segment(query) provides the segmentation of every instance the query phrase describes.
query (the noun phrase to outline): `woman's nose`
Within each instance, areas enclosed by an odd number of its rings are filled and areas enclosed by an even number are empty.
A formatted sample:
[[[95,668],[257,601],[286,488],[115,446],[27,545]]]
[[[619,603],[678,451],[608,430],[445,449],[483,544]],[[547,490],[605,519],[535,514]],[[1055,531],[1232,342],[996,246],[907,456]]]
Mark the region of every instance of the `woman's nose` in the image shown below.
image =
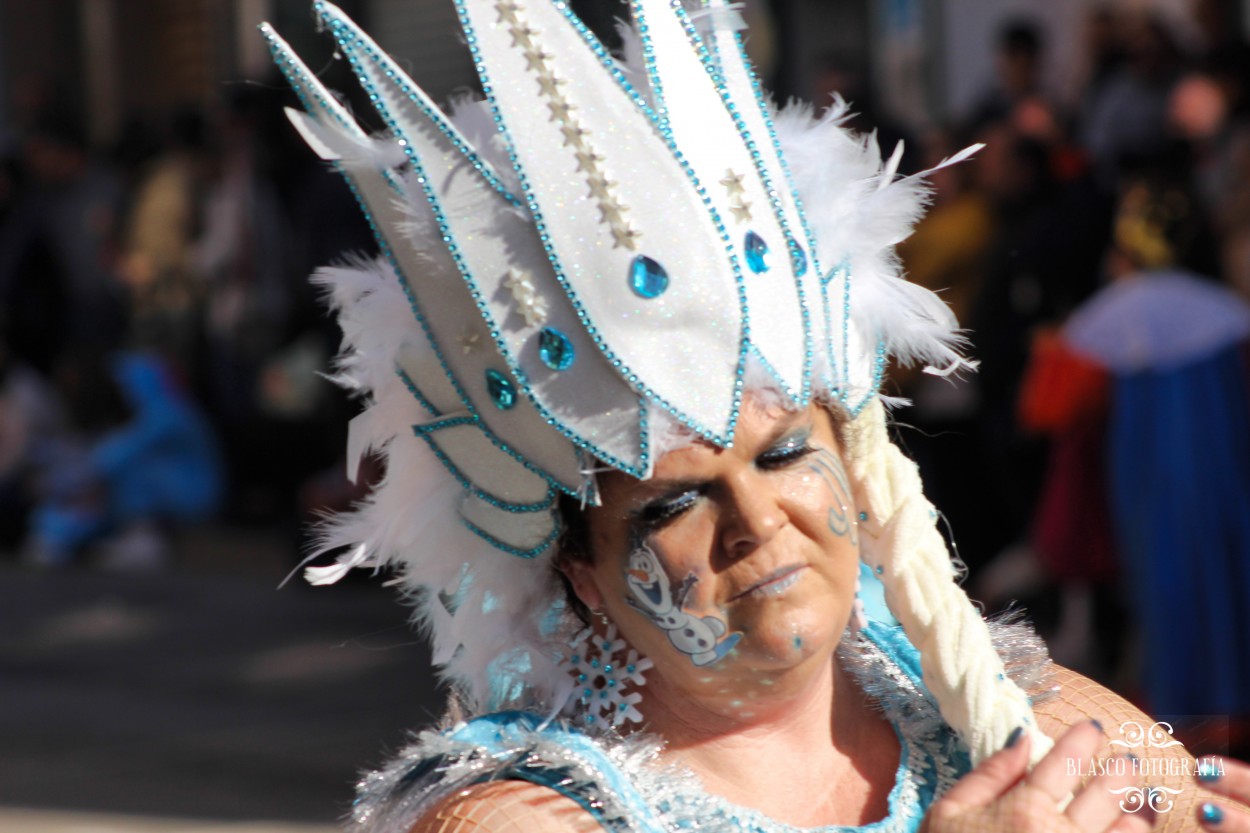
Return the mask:
[[[723,545],[730,558],[736,560],[767,544],[789,521],[775,484],[767,478],[754,473],[747,473],[733,480],[730,485],[726,509],[723,518]]]

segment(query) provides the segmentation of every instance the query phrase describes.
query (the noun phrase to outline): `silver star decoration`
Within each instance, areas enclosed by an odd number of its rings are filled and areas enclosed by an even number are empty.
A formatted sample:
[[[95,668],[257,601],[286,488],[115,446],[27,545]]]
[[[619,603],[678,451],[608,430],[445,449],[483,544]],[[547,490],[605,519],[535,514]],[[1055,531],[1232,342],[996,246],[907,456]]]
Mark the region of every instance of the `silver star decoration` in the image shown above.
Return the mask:
[[[570,119],[572,111],[576,108],[567,101],[561,98],[557,98],[548,102],[547,106],[551,111],[551,116],[550,120],[558,120],[562,122],[566,122]]]
[[[547,62],[553,57],[552,54],[544,51],[540,47],[526,50],[527,67],[529,71],[543,73],[548,71]]]
[[[541,93],[552,98],[560,98],[561,94],[558,87],[567,83],[565,79],[559,78],[549,71],[541,71],[539,75],[538,81]]]
[[[504,280],[504,284],[511,292],[517,308],[529,326],[536,326],[545,323],[548,311],[548,302],[539,295],[530,275],[527,271],[515,268],[510,270]]]
[[[720,184],[726,187],[728,194],[731,198],[743,194],[745,190],[742,182],[743,175],[734,173],[733,169],[727,169],[725,178],[720,180]]]
[[[518,309],[526,321],[527,326],[541,326],[547,321],[548,305],[546,298],[533,294],[525,297],[518,296],[516,300]]]
[[[536,288],[533,283],[530,273],[524,270],[514,268],[509,270],[504,280],[504,284],[511,292],[515,298],[526,297],[531,297],[536,294]]]
[[[623,247],[632,251],[636,249],[636,242],[642,235],[632,228],[627,221],[621,220],[612,224],[613,248]]]
[[[518,19],[519,5],[513,0],[501,0],[496,3],[496,8],[499,13],[498,22],[514,24],[518,23]]]
[[[565,145],[572,145],[580,149],[584,149],[586,137],[590,134],[581,125],[575,122],[568,122],[561,129],[564,136]]]
[[[467,329],[459,336],[458,341],[462,349],[463,355],[468,355],[476,349],[481,339],[480,334],[469,329]]]
[[[751,203],[739,199],[731,204],[730,208],[734,215],[735,221],[739,222],[750,221],[752,217],[750,209]]]
[[[608,223],[615,226],[624,222],[623,214],[628,208],[614,201],[604,201],[599,204],[600,218],[600,223]]]
[[[588,177],[588,183],[590,191],[590,195],[602,202],[615,202],[611,189],[615,187],[617,183],[608,179],[604,174],[597,172]]]
[[[527,24],[521,24],[511,27],[511,33],[514,47],[520,47],[526,50],[532,49],[533,45],[532,39],[538,32]]]
[[[576,156],[578,162],[577,171],[585,171],[593,175],[598,172],[598,164],[605,160],[603,156],[597,154],[592,150],[589,149],[577,152]]]

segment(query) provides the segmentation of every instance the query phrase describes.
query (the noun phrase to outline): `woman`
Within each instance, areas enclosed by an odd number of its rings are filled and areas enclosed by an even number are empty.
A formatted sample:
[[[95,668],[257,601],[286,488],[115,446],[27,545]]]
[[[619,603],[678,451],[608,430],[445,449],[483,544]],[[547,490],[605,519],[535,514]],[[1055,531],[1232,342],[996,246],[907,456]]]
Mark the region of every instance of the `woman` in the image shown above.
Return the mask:
[[[877,390],[888,356],[927,362],[946,374],[963,367],[950,314],[932,294],[899,280],[891,249],[920,211],[921,187],[838,127],[841,109],[816,122],[802,112],[774,118],[742,53],[736,12],[717,2],[693,16],[662,0],[638,0],[622,61],[614,59],[564,6],[540,0],[461,0],[456,7],[488,98],[445,117],[369,38],[328,3],[315,5],[390,131],[371,138],[271,30],[265,36],[309,112],[291,118],[312,147],[348,175],[379,238],[381,260],[323,272],[345,332],[344,380],[370,397],[350,433],[353,458],[373,447],[387,454],[387,474],[367,503],[326,530],[325,548],[351,547],[333,566],[309,568],[313,583],[331,583],[352,567],[395,564],[455,696],[445,731],[425,733],[389,767],[364,778],[353,818],[358,830],[793,829],[789,826],[877,823],[873,829],[1008,829],[1025,825],[1130,830],[1145,824],[1104,787],[1135,791],[1138,808],[1152,799],[1124,774],[1081,789],[1065,763],[1095,754],[1102,734],[1087,719],[1044,754],[1085,700],[1108,720],[1142,719],[1111,695],[1054,672],[1065,693],[1044,706],[1045,655],[1027,635],[1000,627],[997,641],[961,590],[913,465],[890,443]]]

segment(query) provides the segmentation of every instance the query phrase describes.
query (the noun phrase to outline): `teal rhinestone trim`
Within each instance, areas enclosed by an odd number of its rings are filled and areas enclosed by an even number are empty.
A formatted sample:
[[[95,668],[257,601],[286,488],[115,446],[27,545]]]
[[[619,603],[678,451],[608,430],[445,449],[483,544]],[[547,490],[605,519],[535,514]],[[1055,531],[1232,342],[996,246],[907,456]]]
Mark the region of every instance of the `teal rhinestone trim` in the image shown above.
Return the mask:
[[[330,17],[332,32],[346,55],[355,75],[392,133],[401,145],[435,217],[440,236],[457,266],[474,302],[487,325],[496,348],[504,359],[513,378],[543,419],[567,439],[614,467],[641,479],[649,465],[649,446],[646,421],[640,423],[639,463],[631,464],[580,436],[551,413],[536,396],[527,375],[509,348],[482,292],[468,267],[452,234],[440,201],[430,184],[418,156],[382,97],[377,93],[359,56],[360,50],[384,72],[395,69],[386,54],[359,33],[353,40],[347,26]],[[402,282],[411,302],[415,304],[406,282]],[[450,377],[451,373],[444,363],[444,369]],[[404,85],[395,79],[401,90]],[[544,249],[550,249],[544,239]]]
[[[574,497],[580,497],[579,493],[564,488],[547,473],[542,469],[514,450],[483,423],[478,415],[471,413],[464,419],[471,419],[478,428],[497,449],[519,462],[534,474],[547,480],[551,487]],[[396,373],[409,391],[420,404],[428,402],[411,378],[403,371],[397,368]]]
[[[433,405],[410,378],[407,373],[398,366],[394,369],[396,374],[404,383],[409,392],[417,401],[420,406],[425,409],[431,417],[442,417],[442,412]]]
[[[794,237],[779,194],[756,142],[748,130],[736,103],[732,98],[720,67],[693,25],[680,0],[670,0],[670,4],[713,81],[724,105],[731,116],[750,153],[757,173],[768,195],[773,212],[782,229],[791,258],[804,329],[804,357],[803,386],[798,396],[788,389],[786,393],[801,406],[806,404],[811,394],[811,370],[814,357],[811,318],[802,276],[808,271],[808,257]],[[734,37],[739,47],[740,60],[750,80],[776,157],[781,168],[804,230],[810,257],[819,274],[819,266],[814,237],[806,221],[801,202],[793,186],[785,160],[758,81],[742,48],[739,36],[735,32]]]
[[[772,120],[762,86],[746,54],[741,35],[735,32],[733,36],[737,45],[742,63],[745,68],[751,83],[762,119],[765,123],[774,152],[785,178],[806,238],[808,252],[817,274],[821,273],[820,261],[814,233],[810,227],[802,201],[792,177]]]
[[[449,367],[406,281],[401,276],[399,282],[415,318],[435,353],[441,367],[466,409],[476,417],[477,412],[468,396]],[[376,222],[367,204],[358,190],[354,179],[338,164],[334,165],[344,177],[353,193],[382,253],[398,278],[403,273],[385,235]],[[311,111],[315,110],[303,94],[304,89],[317,89],[299,75],[307,71],[294,55],[288,55],[284,62],[275,53],[275,60],[293,85],[305,106]],[[530,463],[528,459],[514,451],[490,432],[486,432],[493,444],[562,491],[577,497],[580,490],[565,486],[549,474]],[[641,444],[643,451],[643,465],[636,470],[644,472],[648,447],[645,419],[640,425]],[[360,133],[359,128],[342,120],[318,93],[318,101],[348,129]],[[633,468],[605,453],[602,458],[625,471],[635,473]],[[518,378],[524,388],[529,389],[522,373]],[[409,379],[409,390],[416,390]],[[646,411],[640,401],[640,411]],[[275,46],[271,38],[271,46]]]
[[[465,425],[472,426],[481,430],[481,423],[473,417],[461,416],[442,419],[434,422],[412,426],[414,434],[425,442],[438,459],[460,484],[465,489],[492,506],[512,513],[530,513],[547,510],[553,506],[556,492],[549,486],[547,495],[543,500],[532,503],[517,503],[503,499],[483,490],[474,484],[435,441],[433,436],[437,431],[447,428]]]
[[[742,326],[730,418],[723,436],[683,415],[676,407],[652,390],[616,356],[587,315],[583,306],[564,275],[524,170],[520,163],[493,91],[493,86],[477,45],[477,38],[465,7],[465,0],[455,0],[457,13],[492,112],[495,123],[502,136],[526,195],[526,201],[557,278],[595,344],[633,387],[696,434],[720,446],[731,444],[740,406],[749,333],[749,322],[742,276],[725,227],[713,208],[705,190],[676,146],[670,132],[660,126],[656,114],[620,71],[611,55],[565,4],[552,0],[621,88],[652,123],[688,177],[710,213],[729,253],[739,297]]]
[[[492,546],[504,552],[521,558],[530,559],[536,558],[541,555],[555,543],[561,533],[561,526],[557,515],[552,511],[554,529],[544,540],[534,547],[527,549],[521,549],[499,539],[465,518],[461,517],[461,521],[469,530]]]
[[[424,98],[416,94],[408,85],[406,76],[375,43],[361,32],[357,31],[358,40],[363,44],[388,77],[408,96],[409,101],[420,109],[435,125],[438,129],[502,197],[515,206],[522,207],[521,202],[506,188],[491,165],[482,159],[457,129],[435,108],[430,107]],[[321,0],[317,0],[313,5],[315,11],[329,26],[336,40],[341,44],[347,36],[340,33],[350,28],[347,22],[332,15]]]
[[[888,354],[885,342],[879,339],[875,353],[873,375],[868,388],[868,392],[859,404],[849,410],[852,417],[858,416],[869,403],[878,396],[888,361]]]
[[[308,111],[329,113],[347,130],[360,133],[359,127],[344,120],[308,79],[307,68],[288,50],[282,47],[270,31],[266,30],[265,35],[276,63]],[[400,282],[414,316],[426,337],[450,383],[476,422],[478,417],[470,401],[450,370],[406,282],[401,278]],[[518,557],[533,558],[546,551],[559,536],[561,529],[558,516],[553,512],[553,531],[541,544],[528,550],[521,549],[502,541],[462,518],[467,528],[495,548]],[[353,178],[337,163],[333,166],[343,175],[359,205],[382,253],[398,277],[403,274],[386,237],[376,222]],[[556,488],[577,497],[579,490],[568,489],[503,443],[481,423],[477,421],[477,426],[492,444],[547,481],[550,496]],[[439,449],[434,449],[436,455],[459,481],[475,495],[489,504],[508,511],[531,511],[524,505],[502,501],[467,484],[467,479]],[[405,384],[421,406],[431,413],[438,412],[406,375],[400,372]],[[643,448],[647,449],[646,436],[645,407],[640,403],[644,418],[642,424]],[[314,109],[309,100],[309,94],[313,94],[320,106]],[[388,174],[386,179],[393,189],[395,182]]]

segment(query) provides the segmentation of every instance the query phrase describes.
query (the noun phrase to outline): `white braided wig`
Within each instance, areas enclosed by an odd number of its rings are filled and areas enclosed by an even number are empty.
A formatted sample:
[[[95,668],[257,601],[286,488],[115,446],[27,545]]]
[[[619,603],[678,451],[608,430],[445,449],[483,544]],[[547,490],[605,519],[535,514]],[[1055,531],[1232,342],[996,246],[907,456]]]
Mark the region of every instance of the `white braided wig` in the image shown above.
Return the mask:
[[[514,462],[490,457],[482,474],[468,471],[473,455],[458,457],[413,427],[445,419],[445,411],[430,404],[429,383],[413,384],[420,368],[441,367],[456,386],[454,360],[435,348],[437,322],[413,314],[422,303],[414,283],[454,271],[441,248],[455,219],[431,214],[411,179],[423,170],[400,172],[415,129],[390,118],[391,135],[367,137],[272,31],[265,29],[276,57],[316,118],[293,118],[312,146],[347,173],[379,226],[387,222],[401,234],[379,235],[386,257],[322,269],[317,276],[340,320],[344,347],[334,379],[363,398],[367,406],[351,427],[349,469],[369,450],[385,455],[386,473],[358,508],[325,524],[316,554],[347,548],[335,564],[306,571],[313,584],[332,583],[353,567],[391,567],[433,649],[435,662],[472,712],[519,706],[555,713],[568,701],[573,681],[559,668],[563,652],[581,625],[568,607],[553,560],[554,488],[541,511],[509,512],[485,535],[480,524],[496,523],[478,488],[491,470]],[[887,437],[885,411],[876,392],[884,357],[934,366],[940,374],[962,367],[955,319],[935,295],[902,279],[893,247],[909,234],[926,201],[922,178],[896,176],[898,154],[884,161],[872,137],[857,137],[842,126],[847,108],[839,101],[818,119],[804,106],[768,114],[804,219],[811,253],[837,253],[840,265],[824,264],[821,281],[844,293],[848,319],[841,328],[813,326],[815,344],[803,376],[812,386],[798,398],[781,373],[754,353],[741,356],[733,414],[743,390],[767,391],[796,407],[815,397],[852,415],[845,461],[866,502],[862,558],[882,578],[889,607],[921,654],[925,680],[944,717],[969,745],[975,762],[997,750],[1016,726],[1033,727],[1029,699],[1006,676],[983,619],[955,582],[955,571],[916,470]],[[496,133],[499,114],[480,102],[464,101],[439,129],[472,149],[501,192],[525,188],[516,154]],[[680,417],[662,396],[642,396],[642,461],[630,473],[645,476],[661,453],[695,438],[728,439]],[[416,102],[414,86],[332,5],[316,4],[365,83],[393,80]],[[630,30],[621,71],[651,108],[663,99],[642,41]],[[734,16],[723,3],[710,4],[718,13],[696,17],[701,38],[733,37]],[[594,500],[592,446],[580,443],[581,482],[563,490]],[[523,3],[461,0],[457,5],[467,22],[481,5],[516,15]],[[368,172],[398,194],[370,200]],[[1034,730],[1034,759],[1050,745]],[[466,357],[479,346],[473,337],[461,340]],[[532,0],[528,9],[538,16],[547,0]],[[508,210],[528,223],[525,205]],[[806,269],[806,260],[792,268],[796,282]],[[389,221],[384,217],[388,201],[398,207]],[[636,2],[635,15],[656,4]],[[504,336],[491,332],[498,347],[505,350]],[[500,547],[505,540],[538,544]],[[366,57],[382,69],[371,76]],[[397,238],[410,250],[395,254]]]

